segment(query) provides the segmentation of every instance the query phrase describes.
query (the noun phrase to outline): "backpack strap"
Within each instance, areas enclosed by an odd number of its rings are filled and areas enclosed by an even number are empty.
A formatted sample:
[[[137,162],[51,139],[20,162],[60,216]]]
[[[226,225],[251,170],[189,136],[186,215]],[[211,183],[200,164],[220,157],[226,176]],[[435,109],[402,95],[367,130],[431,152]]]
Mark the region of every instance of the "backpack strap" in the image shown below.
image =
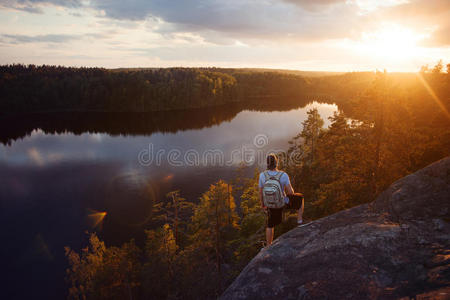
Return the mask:
[[[271,176],[269,174],[267,170],[263,172],[265,179],[265,181],[269,180]]]
[[[279,172],[274,176],[276,180],[280,181],[281,177],[284,173],[285,172],[281,171]]]
[[[270,179],[274,179],[281,183],[280,180],[281,176],[285,173],[283,171],[279,171],[276,175],[270,175],[268,170],[267,170],[263,172],[265,177],[265,181],[269,180]]]

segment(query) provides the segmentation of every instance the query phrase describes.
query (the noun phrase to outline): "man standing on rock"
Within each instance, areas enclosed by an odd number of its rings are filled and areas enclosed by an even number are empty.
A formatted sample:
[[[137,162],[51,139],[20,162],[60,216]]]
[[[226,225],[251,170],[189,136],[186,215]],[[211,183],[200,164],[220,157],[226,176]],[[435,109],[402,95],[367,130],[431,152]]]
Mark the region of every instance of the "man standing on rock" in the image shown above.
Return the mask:
[[[294,209],[298,210],[298,215],[297,220],[298,226],[304,226],[302,217],[304,209],[304,200],[302,194],[298,193],[294,193],[289,177],[286,173],[277,169],[277,158],[275,154],[269,154],[267,158],[267,170],[260,173],[259,180],[259,195],[261,206],[267,213],[267,221],[266,236],[267,246],[272,244],[274,233],[274,227],[282,222],[282,213],[284,208],[289,209]]]

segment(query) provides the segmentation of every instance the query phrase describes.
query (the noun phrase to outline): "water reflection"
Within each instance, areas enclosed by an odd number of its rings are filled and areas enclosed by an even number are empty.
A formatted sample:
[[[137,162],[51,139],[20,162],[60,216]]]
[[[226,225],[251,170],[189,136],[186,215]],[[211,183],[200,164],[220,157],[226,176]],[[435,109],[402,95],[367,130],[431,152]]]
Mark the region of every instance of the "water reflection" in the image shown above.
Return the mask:
[[[60,134],[71,133],[78,135],[85,133],[104,133],[112,136],[121,135],[125,136],[132,135],[150,135],[155,132],[166,133],[175,133],[180,131],[205,128],[231,121],[238,113],[244,110],[272,112],[273,111],[287,111],[300,108],[308,104],[308,99],[297,100],[285,101],[281,104],[266,101],[259,101],[240,103],[235,103],[222,107],[215,107],[180,111],[141,113],[88,112],[32,113],[0,117],[0,128],[4,128],[0,132],[0,143],[8,145],[17,140],[31,135],[34,130],[38,128],[43,132],[49,134]]]
[[[185,164],[177,168],[164,161],[160,164],[141,165],[138,160],[138,154],[150,144],[157,150],[179,149],[183,154],[192,149],[201,153],[210,149],[219,149],[229,158],[231,151],[245,145],[255,148],[254,139],[257,134],[264,134],[269,140],[262,150],[288,148],[287,140],[298,133],[309,108],[317,107],[324,120],[337,109],[334,105],[313,103],[301,108],[296,105],[264,105],[260,103],[252,106],[238,104],[224,108],[204,109],[195,111],[148,114],[81,113],[45,114],[0,118],[0,139],[4,144],[0,146],[0,232],[2,241],[9,241],[0,248],[0,255],[6,263],[4,271],[8,276],[6,295],[10,298],[36,298],[36,294],[44,298],[61,298],[65,296],[64,269],[66,264],[63,247],[68,245],[76,249],[86,244],[84,230],[99,230],[102,238],[109,244],[119,244],[134,236],[138,242],[143,240],[143,229],[152,227],[152,204],[163,199],[168,191],[180,189],[183,197],[195,202],[203,191],[220,178],[228,180],[234,176],[234,165],[238,163],[238,158],[231,166],[209,165],[190,166]],[[250,175],[254,169],[252,165],[247,171]],[[24,291],[23,286],[30,287]]]

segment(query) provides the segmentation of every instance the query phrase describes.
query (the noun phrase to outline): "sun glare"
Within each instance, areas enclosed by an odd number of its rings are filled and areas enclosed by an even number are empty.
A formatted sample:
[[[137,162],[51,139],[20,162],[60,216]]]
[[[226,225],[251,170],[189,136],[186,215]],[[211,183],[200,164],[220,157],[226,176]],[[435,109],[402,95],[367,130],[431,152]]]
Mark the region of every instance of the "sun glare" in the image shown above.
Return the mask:
[[[420,55],[420,48],[418,44],[419,41],[425,38],[425,36],[417,33],[411,29],[394,25],[385,25],[375,32],[363,33],[361,40],[356,46],[357,50],[361,51],[373,57],[379,57],[386,61],[397,60],[409,60]]]

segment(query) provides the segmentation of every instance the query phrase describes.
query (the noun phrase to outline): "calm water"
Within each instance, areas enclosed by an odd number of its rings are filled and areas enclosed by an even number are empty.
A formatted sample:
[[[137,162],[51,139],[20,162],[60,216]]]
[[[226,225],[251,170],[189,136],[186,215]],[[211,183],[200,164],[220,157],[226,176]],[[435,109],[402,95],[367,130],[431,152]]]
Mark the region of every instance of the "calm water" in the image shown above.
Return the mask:
[[[64,281],[66,262],[64,255],[64,245],[78,250],[86,244],[86,230],[98,232],[108,245],[121,243],[135,236],[138,241],[143,238],[143,229],[151,227],[151,210],[153,202],[165,199],[165,193],[178,188],[184,197],[195,202],[208,187],[220,178],[231,179],[239,162],[244,161],[249,165],[247,172],[251,174],[255,166],[263,164],[266,153],[271,150],[285,150],[288,146],[287,141],[299,132],[308,110],[316,106],[325,121],[336,110],[337,106],[313,102],[302,108],[292,106],[254,105],[252,110],[242,106],[167,113],[140,114],[86,113],[67,113],[55,115],[41,114],[0,118],[0,226],[2,269],[7,298],[63,298],[67,288]],[[88,216],[96,211],[108,213],[102,222],[95,227],[95,221]]]

